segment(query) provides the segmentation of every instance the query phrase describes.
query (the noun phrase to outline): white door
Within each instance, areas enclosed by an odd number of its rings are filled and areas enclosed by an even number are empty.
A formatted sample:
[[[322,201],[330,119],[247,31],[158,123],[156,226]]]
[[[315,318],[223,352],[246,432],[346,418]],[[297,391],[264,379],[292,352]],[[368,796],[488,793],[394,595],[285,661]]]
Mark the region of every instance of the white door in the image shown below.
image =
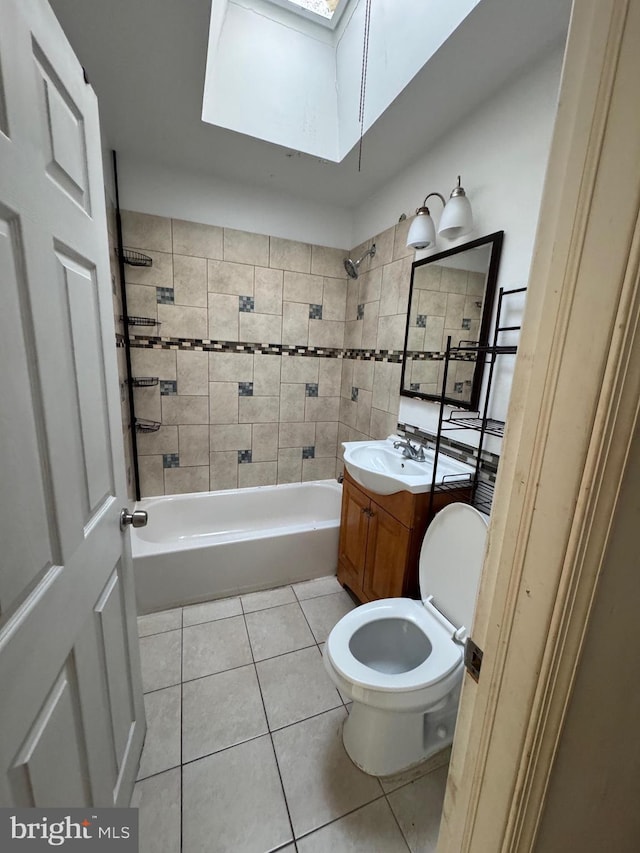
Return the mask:
[[[119,531],[119,514],[126,496],[97,101],[46,0],[0,0],[0,735],[0,805],[22,807],[128,805],[145,730],[128,535]]]

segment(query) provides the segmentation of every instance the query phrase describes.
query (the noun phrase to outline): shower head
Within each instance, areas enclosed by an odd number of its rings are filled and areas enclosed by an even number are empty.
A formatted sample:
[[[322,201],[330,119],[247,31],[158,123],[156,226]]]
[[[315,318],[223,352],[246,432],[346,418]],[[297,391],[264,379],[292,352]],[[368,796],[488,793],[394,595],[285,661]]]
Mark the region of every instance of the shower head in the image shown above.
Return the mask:
[[[343,263],[348,276],[353,279],[357,279],[359,275],[359,267],[363,260],[368,256],[374,257],[376,252],[376,246],[374,242],[371,248],[364,253],[357,261],[354,261],[350,258],[345,259]]]

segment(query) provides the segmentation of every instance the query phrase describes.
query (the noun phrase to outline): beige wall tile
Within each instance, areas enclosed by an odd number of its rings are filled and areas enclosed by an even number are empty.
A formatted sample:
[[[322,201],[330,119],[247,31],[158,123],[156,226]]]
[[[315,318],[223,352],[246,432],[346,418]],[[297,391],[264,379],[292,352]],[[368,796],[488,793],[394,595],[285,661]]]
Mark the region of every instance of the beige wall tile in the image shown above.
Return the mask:
[[[342,362],[341,391],[341,396],[345,396],[350,399],[351,391],[354,384],[353,380],[355,360],[344,358]]]
[[[171,220],[163,217],[130,211],[121,210],[123,240],[124,246],[138,249],[144,252],[151,250],[170,253],[172,251],[171,244]]]
[[[269,266],[269,237],[239,230],[224,228],[224,260],[267,267]]]
[[[362,344],[363,328],[363,320],[353,320],[345,323],[345,331],[344,346],[347,348],[361,348]],[[376,303],[370,303],[371,306]]]
[[[320,397],[331,396],[340,396],[342,373],[342,359],[326,358],[319,358],[319,369],[318,392]]]
[[[238,318],[239,310],[238,295],[223,295],[210,293],[208,301],[209,336],[210,340],[238,341]]]
[[[424,351],[425,332],[425,328],[412,326],[409,329],[408,339],[406,346],[409,351]]]
[[[316,423],[315,452],[315,457],[335,457],[337,452],[338,421],[325,423],[321,422]]]
[[[178,452],[178,435],[177,426],[161,426],[158,431],[151,433],[137,433],[137,442],[138,452],[140,456],[153,455]]]
[[[282,331],[282,343],[285,344],[305,346],[308,345],[309,329],[309,310],[308,303],[283,302]]]
[[[207,308],[207,259],[174,254],[173,258],[174,280],[174,300],[176,304]]]
[[[127,310],[130,317],[138,316],[151,318],[157,321],[157,295],[156,288],[150,286],[131,284],[127,284]],[[134,332],[144,332],[152,334],[158,334],[157,329],[152,329],[130,326],[130,330]]]
[[[374,373],[376,363],[371,360],[354,361],[353,376],[353,386],[359,389],[363,389],[371,391],[373,387]]]
[[[182,395],[209,395],[209,356],[207,352],[193,352],[177,350],[177,385],[178,393]]]
[[[279,419],[279,396],[269,396],[265,397],[238,397],[239,415],[239,423],[277,423]]]
[[[378,267],[370,271],[359,277],[358,281],[353,283],[358,285],[357,300],[357,304],[363,304],[380,300],[381,295],[382,275],[382,268]]]
[[[235,353],[209,352],[209,377],[211,382],[253,382],[254,355],[250,353]]]
[[[309,346],[337,348],[342,349],[344,342],[344,323],[339,321],[327,320],[317,320],[309,319]]]
[[[397,428],[397,414],[391,414],[380,410],[376,408],[371,408],[370,432],[372,439],[379,440],[384,439],[396,432]]]
[[[264,267],[255,267],[254,283],[255,310],[257,313],[282,315],[283,280],[284,276],[281,270],[262,268]]]
[[[338,421],[340,409],[340,397],[307,397],[305,400],[305,421]]]
[[[278,455],[278,465],[277,484],[301,482],[302,474],[302,461],[300,448],[287,448],[279,450]]]
[[[239,340],[248,342],[263,343],[265,344],[272,343],[280,344],[282,337],[282,319],[279,315],[251,313],[247,312],[239,312]]]
[[[356,428],[364,433],[368,434],[370,429],[372,393],[363,389],[359,389],[357,405]]]
[[[131,351],[132,370],[134,376],[157,376],[162,379],[173,380],[177,379],[176,364],[176,350],[160,350],[135,347],[132,346]]]
[[[284,383],[317,383],[319,380],[319,364],[320,360],[318,357],[288,356],[283,355],[282,359],[281,374],[281,381]]]
[[[446,293],[424,290],[417,292],[417,309],[416,313],[427,315],[436,315],[444,317],[446,315],[447,303],[447,297]]]
[[[174,396],[162,396],[162,424],[209,424],[208,399],[204,396],[193,396],[176,395]]]
[[[467,291],[468,275],[467,271],[445,266],[442,266],[441,280],[440,287],[441,291],[450,294],[466,295]]]
[[[372,394],[372,407],[379,409],[383,411],[388,411],[389,403],[392,372],[390,363],[382,362],[374,362],[374,370]]]
[[[382,316],[379,318],[377,348],[386,350],[403,351],[404,347],[404,339],[406,320],[406,315],[396,315],[392,316]]]
[[[210,382],[209,405],[209,424],[238,424],[238,387],[237,382]]]
[[[210,454],[210,489],[213,491],[227,489],[233,489],[238,487],[238,471],[237,450],[222,452],[214,452]]]
[[[258,354],[254,354],[254,361],[253,380],[254,386],[253,391],[255,396],[277,396],[280,392],[281,356]]]
[[[444,318],[436,316],[429,316],[426,321],[424,348],[426,352],[437,351],[441,351],[443,347]]]
[[[216,260],[209,260],[207,266],[208,288],[209,292],[250,296],[254,296],[254,267],[250,265]]]
[[[357,318],[357,307],[359,303],[359,285],[357,280],[348,279],[347,284],[347,294],[345,318],[348,321],[355,321]]]
[[[283,300],[287,302],[296,302],[310,304],[322,304],[324,281],[323,276],[313,275],[291,272],[284,272],[284,283]]]
[[[365,305],[364,314],[364,318],[361,323],[361,336],[360,347],[368,349],[373,349],[377,348],[378,330],[378,321],[379,317],[378,313],[379,307],[379,302],[372,302]]]
[[[280,411],[279,418],[281,422],[303,422],[305,410],[305,385],[298,383],[294,384],[284,383],[280,387]]]
[[[315,443],[315,423],[287,423],[281,422],[279,430],[279,448],[300,448],[306,446],[313,446]]]
[[[340,400],[339,421],[352,428],[355,428],[357,416],[357,403],[346,397],[341,397]]]
[[[410,216],[405,220],[395,225],[394,246],[393,255],[394,261],[400,258],[409,257],[412,262],[415,255],[415,250],[406,246],[408,234],[414,216]]]
[[[334,458],[324,458],[302,459],[302,481],[307,482],[316,480],[329,479],[334,478],[335,462]]]
[[[394,246],[395,238],[395,226],[392,226],[374,237],[372,242],[376,244],[376,254],[371,260],[370,269],[374,269],[380,267],[393,261]]]
[[[173,219],[173,251],[177,254],[188,255],[204,258],[222,259],[223,255],[222,236],[222,228],[215,226]]]
[[[347,250],[333,248],[321,246],[312,245],[311,270],[313,274],[338,278],[346,277],[346,273],[344,267],[344,260],[348,254]]]
[[[271,485],[275,485],[277,481],[277,461],[266,461],[238,464],[238,484],[239,488]]]
[[[405,265],[403,260],[399,260],[383,267],[382,274],[381,296],[380,300],[379,311],[380,316],[388,316],[398,313],[398,303],[401,290],[401,282],[402,278],[405,273]]]
[[[484,297],[486,284],[486,275],[483,273],[469,272],[467,282],[467,296]]]
[[[204,492],[209,491],[209,466],[200,466],[198,467],[174,468],[168,468],[164,470],[165,490],[165,494],[184,494],[196,492]]]
[[[265,424],[253,424],[251,445],[252,455],[252,463],[271,461],[276,461],[278,452],[278,423],[267,423]]]
[[[197,466],[209,465],[209,425],[182,425],[178,427],[180,467]]]
[[[126,266],[126,280],[127,284],[144,284],[159,287],[173,287],[173,258],[172,254],[148,250],[144,252],[152,259],[152,266],[148,267]]]
[[[208,335],[208,321],[206,308],[189,307],[166,304],[158,304],[158,319],[160,323],[160,336],[165,337],[176,337],[206,339]]]
[[[250,449],[252,440],[252,427],[250,424],[210,425],[210,451],[224,451]]]
[[[323,320],[332,320],[344,322],[346,311],[347,283],[347,279],[334,279],[325,277],[323,286],[322,313]]]
[[[148,456],[140,457],[138,461],[141,496],[144,497],[164,495],[164,478],[163,459],[161,454],[157,456]]]
[[[270,237],[270,258],[269,265],[280,270],[285,270],[309,273],[311,268],[311,246],[305,243],[288,240],[275,237]]]
[[[454,329],[461,329],[465,302],[467,297],[463,294],[458,294],[450,293],[447,297],[447,309],[445,317],[445,326]]]
[[[161,401],[159,384],[158,386],[134,388],[134,407],[136,417],[149,420],[162,421],[161,412]]]

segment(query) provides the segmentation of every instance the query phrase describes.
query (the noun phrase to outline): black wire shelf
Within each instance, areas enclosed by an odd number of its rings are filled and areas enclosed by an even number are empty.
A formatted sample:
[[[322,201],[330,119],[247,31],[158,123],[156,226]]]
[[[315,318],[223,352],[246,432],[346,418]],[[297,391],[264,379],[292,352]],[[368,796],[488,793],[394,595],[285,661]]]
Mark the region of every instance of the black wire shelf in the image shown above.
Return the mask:
[[[122,259],[125,264],[138,267],[151,267],[153,262],[151,257],[147,255],[137,251],[125,248],[122,248]]]
[[[150,387],[158,385],[159,381],[159,377],[132,377],[132,383],[133,387]]]
[[[489,435],[500,437],[504,436],[505,422],[490,418],[483,419],[479,413],[470,413],[466,411],[453,411],[448,418],[443,418],[443,430],[462,429],[471,429],[477,431],[482,431]]]
[[[159,430],[162,424],[160,422],[144,419],[136,418],[135,423],[136,431],[139,433],[151,433],[155,432]]]
[[[155,326],[159,326],[160,322],[153,318],[138,316],[133,316],[121,316],[120,320],[122,320],[131,326],[150,327]]]

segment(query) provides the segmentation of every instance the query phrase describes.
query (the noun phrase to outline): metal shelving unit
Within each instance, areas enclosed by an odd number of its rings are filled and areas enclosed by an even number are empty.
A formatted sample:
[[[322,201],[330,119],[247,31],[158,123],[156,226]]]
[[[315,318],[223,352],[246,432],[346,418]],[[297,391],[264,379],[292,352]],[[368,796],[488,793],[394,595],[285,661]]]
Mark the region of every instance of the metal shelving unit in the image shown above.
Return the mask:
[[[487,435],[503,437],[505,423],[488,417],[491,391],[497,359],[503,355],[515,355],[518,347],[501,343],[504,333],[519,331],[521,326],[501,325],[504,299],[526,291],[525,287],[509,289],[499,288],[496,322],[492,344],[481,346],[474,342],[462,341],[455,347],[451,347],[451,337],[448,338],[444,364],[440,409],[434,452],[434,470],[432,482],[430,514],[432,509],[434,495],[464,485],[465,481],[459,479],[436,484],[437,465],[443,433],[455,430],[472,429],[480,433],[477,449],[473,447],[475,460],[474,473],[468,478],[472,491],[470,503],[483,512],[489,514],[493,498],[493,484],[480,479],[483,446]],[[454,410],[446,417],[446,387],[449,365],[452,360],[460,360],[466,357],[485,360],[488,370],[484,404],[481,411]]]

